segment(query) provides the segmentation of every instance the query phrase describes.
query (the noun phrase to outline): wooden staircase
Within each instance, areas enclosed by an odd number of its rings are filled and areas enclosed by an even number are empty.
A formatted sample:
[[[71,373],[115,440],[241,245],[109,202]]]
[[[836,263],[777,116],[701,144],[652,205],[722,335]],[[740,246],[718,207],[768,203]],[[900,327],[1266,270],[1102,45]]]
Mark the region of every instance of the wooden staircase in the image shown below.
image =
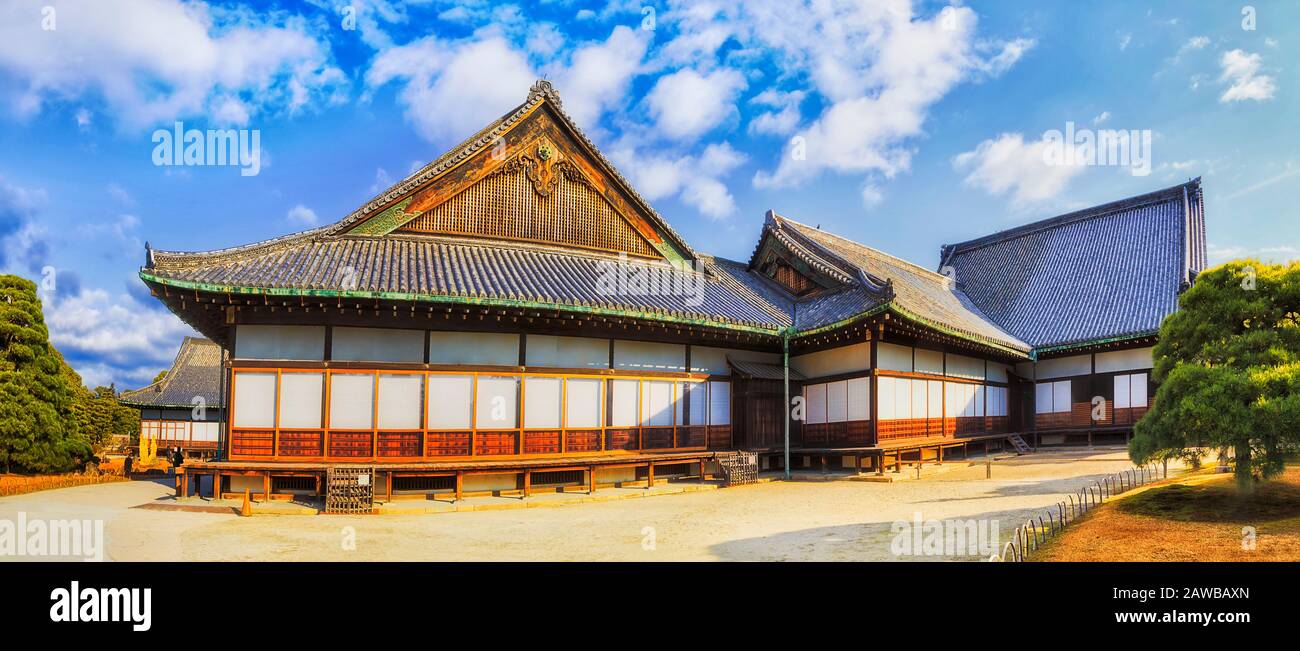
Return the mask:
[[[757,482],[758,468],[758,457],[757,453],[742,451],[722,452],[717,454],[716,458],[721,467],[727,486],[749,484]]]
[[[1006,437],[1015,449],[1018,455],[1022,455],[1027,454],[1032,451],[1030,447],[1019,434],[1011,434]]]
[[[325,514],[369,514],[373,512],[374,468],[369,466],[339,466],[328,468],[326,489]]]

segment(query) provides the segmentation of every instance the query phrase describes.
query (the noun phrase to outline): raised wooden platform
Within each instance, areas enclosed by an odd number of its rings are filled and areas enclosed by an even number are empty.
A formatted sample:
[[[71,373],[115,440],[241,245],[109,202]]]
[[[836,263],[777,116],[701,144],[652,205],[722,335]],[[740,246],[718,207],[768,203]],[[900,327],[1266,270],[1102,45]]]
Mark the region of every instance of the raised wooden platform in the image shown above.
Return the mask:
[[[232,476],[254,476],[263,478],[263,490],[260,495],[263,499],[273,499],[271,477],[299,477],[316,478],[316,492],[320,493],[322,480],[331,467],[352,466],[366,466],[385,476],[388,485],[376,488],[376,492],[392,496],[392,477],[455,477],[455,499],[463,497],[462,480],[467,475],[514,474],[519,476],[523,495],[530,494],[532,472],[586,471],[588,488],[593,493],[598,486],[595,476],[596,469],[646,468],[647,486],[654,486],[656,466],[687,464],[698,465],[698,476],[703,482],[706,463],[727,452],[694,451],[690,452],[623,452],[596,456],[510,457],[474,460],[407,462],[370,462],[362,463],[226,460],[190,462],[177,469],[177,497],[189,496],[190,477],[213,476],[214,496],[220,489],[222,478]],[[222,491],[218,497],[229,495]]]
[[[1013,433],[1001,433],[954,437],[926,437],[891,439],[874,446],[837,448],[823,447],[791,447],[791,456],[819,456],[821,468],[826,471],[828,459],[836,457],[852,457],[854,461],[854,470],[860,472],[865,469],[875,470],[877,474],[883,474],[885,466],[893,466],[897,472],[904,465],[919,465],[928,461],[939,464],[943,463],[945,450],[963,448],[962,458],[969,457],[969,448],[974,445],[986,452],[993,443],[999,443],[999,450]],[[783,451],[764,452],[764,456],[783,455]],[[864,460],[870,462],[866,466]]]

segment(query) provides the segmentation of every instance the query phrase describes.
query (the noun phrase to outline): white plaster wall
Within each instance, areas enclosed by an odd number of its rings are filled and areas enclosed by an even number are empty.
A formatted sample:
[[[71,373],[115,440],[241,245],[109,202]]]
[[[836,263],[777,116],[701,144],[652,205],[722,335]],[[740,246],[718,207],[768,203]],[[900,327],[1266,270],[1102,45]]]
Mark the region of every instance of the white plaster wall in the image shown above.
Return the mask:
[[[809,378],[815,378],[867,370],[871,369],[870,362],[870,343],[864,342],[791,357],[790,367]]]
[[[882,342],[878,342],[877,347],[877,363],[880,369],[907,372],[913,372],[912,347],[904,346]]]
[[[1142,348],[1118,351],[1105,352],[1096,354],[1096,371],[1100,373],[1147,369],[1153,368],[1153,347]]]

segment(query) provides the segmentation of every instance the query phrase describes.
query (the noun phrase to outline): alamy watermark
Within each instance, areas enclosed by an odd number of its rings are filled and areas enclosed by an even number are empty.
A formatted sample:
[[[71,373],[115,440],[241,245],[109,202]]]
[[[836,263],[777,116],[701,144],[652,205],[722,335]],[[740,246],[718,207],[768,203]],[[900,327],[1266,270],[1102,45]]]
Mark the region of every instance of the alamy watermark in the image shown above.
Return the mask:
[[[171,130],[159,129],[153,132],[151,140],[154,144],[151,161],[157,166],[239,166],[241,176],[257,176],[261,166],[260,129],[186,129],[183,123],[177,121]]]
[[[671,296],[684,297],[686,306],[697,307],[704,303],[706,278],[703,263],[688,261],[653,263],[631,263],[626,253],[620,253],[617,262],[603,260],[598,263],[597,294],[610,297],[649,296]]]
[[[26,512],[18,512],[16,520],[0,519],[0,558],[57,558],[61,559],[80,558],[89,562],[103,561],[104,520],[58,520],[28,519]]]
[[[1151,152],[1152,134],[1151,130],[1076,129],[1074,122],[1067,122],[1065,131],[1049,130],[1044,132],[1043,162],[1052,166],[1113,166],[1128,167],[1133,176],[1148,176],[1151,172]]]
[[[914,512],[913,519],[909,521],[895,521],[891,526],[892,537],[890,552],[896,557],[911,556],[958,557],[971,556],[989,557],[998,551],[999,541],[999,521],[995,519],[959,519],[925,520],[920,512]]]

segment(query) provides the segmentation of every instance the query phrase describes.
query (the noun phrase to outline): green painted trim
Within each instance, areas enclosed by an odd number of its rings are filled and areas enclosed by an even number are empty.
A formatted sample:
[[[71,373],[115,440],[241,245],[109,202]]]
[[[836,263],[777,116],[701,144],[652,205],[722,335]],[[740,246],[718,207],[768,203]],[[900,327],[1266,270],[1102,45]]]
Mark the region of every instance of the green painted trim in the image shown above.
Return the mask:
[[[1105,344],[1122,342],[1150,337],[1158,335],[1158,329],[1135,334],[1089,340],[1082,342],[1066,344],[1034,349],[1035,359],[1038,354],[1053,352],[1065,351]]]
[[[422,213],[405,213],[405,207],[412,201],[413,197],[409,197],[404,200],[393,205],[376,215],[362,222],[348,232],[355,234],[379,237],[388,234],[404,225]]]
[[[888,310],[889,304],[887,303],[871,309],[871,310],[825,325],[803,331],[790,330],[795,338],[810,336],[838,329],[852,324]]]
[[[954,337],[1007,352],[1015,356],[1031,359],[1031,351],[1023,351],[954,329],[921,317],[893,304],[889,303],[888,305],[901,317]]]
[[[414,293],[284,288],[261,288],[219,285],[161,277],[142,269],[139,274],[143,280],[180,288],[220,293],[250,295],[325,297],[332,298],[353,298],[458,304],[533,309],[543,309],[632,318],[730,330],[774,336],[779,336],[780,329],[727,323],[697,318],[681,317],[642,311],[586,306],[577,306],[512,299],[504,299],[485,297],[469,297]]]

